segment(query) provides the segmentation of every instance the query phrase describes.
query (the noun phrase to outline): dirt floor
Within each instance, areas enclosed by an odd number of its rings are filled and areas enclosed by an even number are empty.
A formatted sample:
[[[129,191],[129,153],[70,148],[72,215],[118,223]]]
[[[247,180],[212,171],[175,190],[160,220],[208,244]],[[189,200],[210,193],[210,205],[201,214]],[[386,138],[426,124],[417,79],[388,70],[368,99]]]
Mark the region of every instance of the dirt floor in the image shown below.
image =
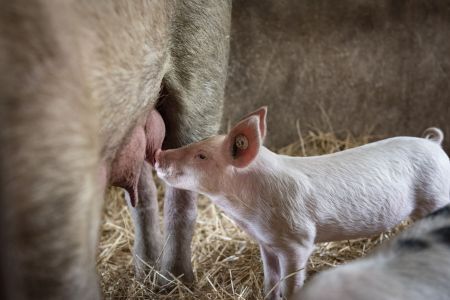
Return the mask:
[[[258,246],[243,232],[219,209],[204,197],[200,197],[198,204],[199,208],[196,229],[192,244],[192,259],[196,281],[195,286],[187,287],[180,283],[169,293],[158,292],[158,287],[156,283],[157,271],[149,274],[147,282],[142,284],[134,280],[132,256],[131,252],[133,245],[133,228],[127,206],[120,189],[112,189],[106,202],[98,259],[98,267],[105,299],[264,299],[262,288],[263,275]],[[319,271],[339,265],[365,255],[378,245],[403,229],[409,222],[404,222],[392,231],[369,239],[364,239],[317,244],[315,251],[309,260],[308,271],[309,278]],[[331,153],[353,147],[378,139],[379,137],[366,136],[357,138],[344,134],[344,139],[339,139],[332,133],[309,131],[303,138],[276,152],[292,155],[307,156]],[[163,188],[159,182],[160,198],[162,200]]]

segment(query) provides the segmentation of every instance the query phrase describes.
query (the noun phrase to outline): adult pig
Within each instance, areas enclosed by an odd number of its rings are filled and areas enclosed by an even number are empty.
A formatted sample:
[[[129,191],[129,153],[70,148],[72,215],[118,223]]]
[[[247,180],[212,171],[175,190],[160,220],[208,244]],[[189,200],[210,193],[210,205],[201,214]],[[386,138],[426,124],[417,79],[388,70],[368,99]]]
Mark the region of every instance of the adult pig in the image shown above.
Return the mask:
[[[132,202],[137,236],[135,253],[151,263],[160,248],[159,229],[151,226],[157,225],[156,195],[148,162],[153,161],[153,153],[164,137],[163,148],[178,147],[210,135],[217,130],[220,119],[229,45],[230,1],[165,1],[161,0],[149,1],[30,1],[20,0],[2,3],[0,14],[0,139],[0,237],[3,242],[0,261],[0,287],[2,299],[97,299],[101,297],[95,267],[95,256],[98,239],[99,223],[105,188],[112,184],[125,188]],[[196,212],[194,193],[168,187],[165,202],[165,231],[166,247],[162,257],[162,271],[182,276],[187,282],[193,279],[190,260],[190,244]]]

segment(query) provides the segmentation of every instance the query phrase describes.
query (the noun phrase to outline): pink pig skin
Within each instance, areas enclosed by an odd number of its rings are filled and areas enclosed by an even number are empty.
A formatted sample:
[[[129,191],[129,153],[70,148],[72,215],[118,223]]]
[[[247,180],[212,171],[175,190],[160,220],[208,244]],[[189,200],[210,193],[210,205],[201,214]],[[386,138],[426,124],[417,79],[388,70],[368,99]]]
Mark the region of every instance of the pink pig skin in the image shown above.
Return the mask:
[[[135,127],[132,132],[128,141],[119,152],[112,166],[109,180],[110,184],[123,188],[127,191],[132,219],[135,229],[135,239],[133,252],[135,268],[135,275],[138,280],[145,280],[149,266],[156,263],[160,255],[162,249],[161,236],[159,222],[159,214],[157,202],[157,190],[152,177],[152,170],[149,163],[154,164],[154,154],[157,149],[161,148],[165,135],[165,125],[161,116],[157,110],[153,109]],[[107,172],[106,167],[102,167],[102,176],[106,177]]]
[[[138,200],[138,184],[144,162],[146,160],[154,165],[154,154],[157,149],[161,148],[165,135],[165,127],[163,119],[157,110],[151,110],[145,120],[135,127],[128,142],[123,147],[119,152],[116,159],[113,164],[110,181],[112,185],[124,188],[128,192],[132,206],[135,207]]]
[[[406,137],[395,137],[329,155],[309,157],[293,157],[275,154],[262,145],[266,130],[265,120],[267,108],[263,107],[247,116],[226,135],[216,136],[178,149],[155,152],[157,175],[173,187],[200,192],[208,196],[245,231],[259,243],[264,267],[264,288],[267,294],[278,282],[279,284],[267,298],[276,299],[281,296],[288,298],[303,285],[307,260],[313,249],[314,243],[371,236],[391,228],[409,216],[417,218],[449,203],[450,189],[450,165],[448,157],[440,146],[443,136],[439,129],[431,128],[426,131],[426,138]]]

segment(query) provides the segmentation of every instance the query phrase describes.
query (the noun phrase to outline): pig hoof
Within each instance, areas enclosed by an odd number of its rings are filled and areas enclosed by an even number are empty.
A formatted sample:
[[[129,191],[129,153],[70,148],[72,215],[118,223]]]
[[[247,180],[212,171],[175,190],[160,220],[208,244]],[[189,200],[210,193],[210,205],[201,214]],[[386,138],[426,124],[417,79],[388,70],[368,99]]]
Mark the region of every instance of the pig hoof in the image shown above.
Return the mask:
[[[143,283],[149,280],[149,274],[158,269],[157,263],[159,255],[160,249],[158,245],[151,251],[147,251],[147,252],[140,250],[135,249],[134,254],[134,273],[136,278],[139,282]]]
[[[134,269],[135,273],[135,277],[138,282],[143,283],[147,282],[147,281],[151,280],[151,272],[153,269],[153,267],[143,262],[138,262],[136,259]]]
[[[185,272],[187,273],[176,272],[172,273],[172,272],[165,270],[167,271],[161,271],[161,276],[159,276],[158,280],[158,284],[160,291],[170,292],[172,290],[179,284],[183,284],[188,287],[192,287],[194,284],[195,278],[193,272]],[[180,275],[175,275],[175,274],[179,274]]]

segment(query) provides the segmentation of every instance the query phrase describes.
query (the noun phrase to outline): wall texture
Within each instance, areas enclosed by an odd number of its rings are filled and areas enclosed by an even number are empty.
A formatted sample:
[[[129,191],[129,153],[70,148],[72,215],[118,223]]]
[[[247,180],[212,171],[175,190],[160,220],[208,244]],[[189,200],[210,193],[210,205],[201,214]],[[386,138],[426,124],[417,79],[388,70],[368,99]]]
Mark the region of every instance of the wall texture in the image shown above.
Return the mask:
[[[269,105],[267,145],[276,147],[285,145],[297,139],[296,119],[305,131],[311,127],[328,130],[326,115],[337,133],[347,129],[356,135],[370,131],[375,134],[390,135],[420,135],[425,128],[433,125],[444,129],[446,136],[446,150],[450,149],[450,1],[406,0],[342,0],[338,1],[316,0],[234,0],[233,5],[230,64],[223,124],[236,121],[241,116],[262,105]]]

